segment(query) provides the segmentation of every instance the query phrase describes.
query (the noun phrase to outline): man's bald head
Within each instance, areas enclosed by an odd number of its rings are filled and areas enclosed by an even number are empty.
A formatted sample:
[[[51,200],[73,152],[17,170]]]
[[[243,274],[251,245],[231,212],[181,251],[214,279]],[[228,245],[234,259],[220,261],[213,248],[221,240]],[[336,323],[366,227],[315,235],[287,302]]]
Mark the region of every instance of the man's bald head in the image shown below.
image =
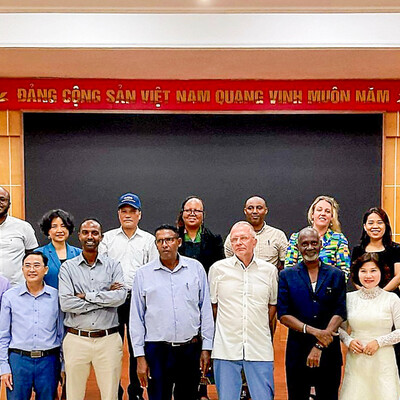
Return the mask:
[[[10,201],[10,193],[5,188],[0,186],[0,223],[4,221],[10,207],[11,202]]]

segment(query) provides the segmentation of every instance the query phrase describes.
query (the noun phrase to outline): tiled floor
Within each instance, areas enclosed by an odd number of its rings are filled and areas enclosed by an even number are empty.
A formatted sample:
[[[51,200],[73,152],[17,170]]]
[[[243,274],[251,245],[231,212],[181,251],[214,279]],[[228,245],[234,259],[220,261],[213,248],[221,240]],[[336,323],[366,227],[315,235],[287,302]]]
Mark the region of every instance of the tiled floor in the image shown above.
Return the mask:
[[[275,360],[275,400],[286,400],[287,398],[284,369],[284,355],[287,333],[287,329],[278,323],[277,329],[274,338]],[[89,379],[87,391],[86,400],[100,400],[100,397],[95,378],[92,371]],[[127,350],[126,348],[124,354],[122,383],[125,388],[127,381],[128,361]],[[215,386],[211,386],[209,389],[209,394],[210,400],[217,400],[218,398],[216,392]]]

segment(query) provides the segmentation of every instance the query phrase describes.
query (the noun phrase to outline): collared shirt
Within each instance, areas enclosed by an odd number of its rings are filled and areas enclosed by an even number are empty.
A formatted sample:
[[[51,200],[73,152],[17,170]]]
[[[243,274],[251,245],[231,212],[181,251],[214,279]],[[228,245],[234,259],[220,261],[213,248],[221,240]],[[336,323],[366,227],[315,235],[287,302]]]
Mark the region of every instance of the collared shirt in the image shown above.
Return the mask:
[[[25,280],[22,271],[22,260],[26,250],[32,250],[38,246],[34,231],[31,225],[27,222],[11,216],[7,216],[6,220],[0,225],[0,275],[6,277],[10,282],[11,286],[23,283]]]
[[[151,234],[138,228],[133,236],[130,238],[126,235],[121,227],[111,230],[105,233],[102,241],[99,247],[99,252],[107,254],[110,257],[120,262],[123,272],[125,286],[130,290],[132,287],[134,277],[138,268],[158,257],[158,252],[155,243],[155,237]]]
[[[0,306],[1,304],[2,297],[4,293],[4,292],[8,290],[10,288],[10,284],[8,280],[9,279],[7,279],[0,275]]]
[[[90,331],[107,329],[118,326],[118,322],[117,307],[124,303],[127,293],[125,288],[117,290],[109,290],[111,284],[116,282],[123,283],[123,275],[120,263],[104,255],[99,254],[93,266],[88,265],[82,253],[80,255],[72,259],[65,261],[61,266],[59,276],[59,290],[60,304],[61,308],[66,314],[64,322],[65,326]],[[77,293],[86,293],[85,298],[81,299],[76,296]]]
[[[159,258],[149,263],[138,270],[134,281],[132,292],[130,322],[130,333],[135,357],[144,355],[144,345],[146,341],[184,342],[201,333],[203,341],[202,346],[203,350],[211,350],[214,330],[214,326],[206,274],[202,265],[196,260],[179,255],[179,262],[173,271],[162,265]]]
[[[254,258],[247,268],[236,256],[218,261],[211,266],[209,273],[211,303],[218,305],[214,343],[212,358],[229,360],[264,361],[273,361],[273,349],[269,321],[269,305],[276,305],[277,301],[278,281],[278,269],[273,265],[263,260]]]
[[[194,239],[195,240],[192,240],[187,232],[185,232],[184,237],[184,241],[189,242],[197,243],[201,243],[201,235],[203,230],[201,225],[198,230]]]
[[[25,283],[10,289],[3,295],[0,316],[0,374],[11,373],[10,367],[8,361],[8,349],[13,348],[27,351],[38,350],[48,350],[62,346],[61,345],[64,333],[63,322],[63,316],[59,308],[58,295],[57,290],[45,284],[44,288],[39,294],[35,296],[29,292]]]
[[[345,274],[346,281],[348,280],[350,272],[350,258],[347,238],[341,233],[334,232],[332,229],[329,229],[322,238],[322,247],[320,251],[319,259],[325,264],[334,267],[340,268]],[[294,266],[302,261],[302,257],[297,247],[299,232],[296,232],[291,235],[284,264],[285,268]]]
[[[268,225],[264,222],[263,228],[256,233],[257,242],[255,250],[255,256],[260,259],[264,260],[278,267],[281,260],[284,261],[288,244],[287,238],[284,232],[278,229]],[[234,255],[231,244],[229,234],[225,242],[224,248],[226,257],[231,257]]]

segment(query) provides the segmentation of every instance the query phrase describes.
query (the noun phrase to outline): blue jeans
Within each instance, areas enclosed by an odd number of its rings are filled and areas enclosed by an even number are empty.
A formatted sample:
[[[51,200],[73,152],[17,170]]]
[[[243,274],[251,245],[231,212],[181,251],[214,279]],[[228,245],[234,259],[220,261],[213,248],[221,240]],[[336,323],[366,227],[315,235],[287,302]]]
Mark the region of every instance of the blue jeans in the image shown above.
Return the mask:
[[[271,400],[274,398],[273,361],[247,361],[243,360],[235,361],[214,359],[213,365],[214,367],[214,375],[218,392],[219,400],[239,400],[242,384],[242,379],[241,372],[244,371],[252,400]]]
[[[13,389],[12,391],[7,388],[7,400],[30,400],[33,389],[35,391],[37,400],[54,400],[60,374],[60,359],[59,355],[50,355],[39,358],[32,358],[12,352],[9,355],[9,362],[13,378]]]

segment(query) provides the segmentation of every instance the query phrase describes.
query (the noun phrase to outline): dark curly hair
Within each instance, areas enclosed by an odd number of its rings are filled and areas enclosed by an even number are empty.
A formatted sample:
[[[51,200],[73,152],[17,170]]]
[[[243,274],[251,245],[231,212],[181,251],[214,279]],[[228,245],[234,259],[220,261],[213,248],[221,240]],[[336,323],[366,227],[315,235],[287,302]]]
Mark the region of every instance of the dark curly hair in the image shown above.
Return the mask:
[[[60,217],[63,222],[65,226],[68,230],[70,235],[74,232],[74,221],[73,216],[69,213],[61,209],[53,209],[44,214],[39,224],[42,232],[47,238],[53,219]]]
[[[357,286],[362,286],[359,277],[359,271],[364,264],[368,262],[373,262],[379,269],[381,273],[381,277],[380,281],[378,285],[382,288],[386,286],[389,281],[391,280],[391,276],[389,267],[381,262],[379,258],[379,254],[371,252],[372,253],[365,253],[361,256],[356,259],[352,264],[351,269],[351,278],[354,284],[359,285]]]

